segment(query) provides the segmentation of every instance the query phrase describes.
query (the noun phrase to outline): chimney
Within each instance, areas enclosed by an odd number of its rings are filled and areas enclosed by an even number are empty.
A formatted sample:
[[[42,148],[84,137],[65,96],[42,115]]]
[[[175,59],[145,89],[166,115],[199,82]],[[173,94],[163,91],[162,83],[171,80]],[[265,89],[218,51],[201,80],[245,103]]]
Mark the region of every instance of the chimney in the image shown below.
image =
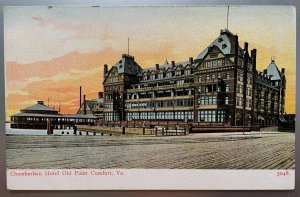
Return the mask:
[[[103,98],[103,92],[98,92],[98,97],[99,99]]]
[[[83,108],[84,106],[83,110],[83,114],[86,115],[86,95],[83,95]]]
[[[42,101],[37,101],[37,105],[38,104],[44,105],[44,102]]]
[[[193,62],[193,57],[190,57],[189,60],[189,61],[192,66]]]
[[[108,65],[106,64],[104,64],[104,76],[107,74],[108,70]]]
[[[248,51],[248,43],[246,41],[244,44],[244,50],[247,51]]]
[[[256,62],[256,49],[252,49],[251,52],[251,57],[254,62]]]
[[[82,100],[82,86],[80,86],[80,98],[79,109],[81,106],[82,102],[81,98]]]
[[[133,62],[134,60],[134,56],[133,56],[126,54],[122,54],[122,58],[127,58],[132,60]]]
[[[234,57],[234,64],[238,65],[238,50],[239,46],[238,37],[237,35],[233,35],[232,37],[231,35],[231,50],[230,48],[231,53],[235,54]]]
[[[171,64],[174,69],[175,66],[175,61],[171,61]]]
[[[265,74],[267,74],[267,69],[264,69],[263,72]]]
[[[282,72],[284,75],[285,71],[285,68],[282,68],[281,70],[281,74]]]
[[[159,70],[159,64],[156,64],[155,66],[156,70]]]

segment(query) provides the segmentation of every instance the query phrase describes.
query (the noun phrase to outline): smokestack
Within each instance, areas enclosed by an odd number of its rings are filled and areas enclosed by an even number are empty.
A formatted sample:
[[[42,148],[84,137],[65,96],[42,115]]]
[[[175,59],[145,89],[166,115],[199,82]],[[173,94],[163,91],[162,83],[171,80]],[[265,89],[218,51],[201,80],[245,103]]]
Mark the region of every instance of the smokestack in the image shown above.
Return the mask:
[[[108,65],[106,64],[104,64],[104,76],[107,74],[108,70]]]
[[[248,43],[246,41],[244,44],[244,50],[247,51],[248,51]]]
[[[175,61],[171,61],[172,68],[173,67],[175,67]]]
[[[155,66],[156,70],[159,70],[159,64],[156,64]]]
[[[81,101],[82,97],[82,86],[80,86],[80,99],[79,108],[81,107],[82,99]]]
[[[193,57],[190,57],[189,60],[189,61],[192,66],[193,62]]]
[[[83,114],[86,115],[86,95],[83,95],[83,105],[84,109],[83,110]]]

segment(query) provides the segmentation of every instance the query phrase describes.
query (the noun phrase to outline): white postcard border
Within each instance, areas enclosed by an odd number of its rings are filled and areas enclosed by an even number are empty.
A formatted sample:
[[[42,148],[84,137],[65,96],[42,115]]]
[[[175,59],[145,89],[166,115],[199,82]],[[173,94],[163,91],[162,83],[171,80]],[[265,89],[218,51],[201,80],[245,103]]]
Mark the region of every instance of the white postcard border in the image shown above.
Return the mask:
[[[182,170],[176,169],[39,169],[35,170],[29,169],[25,170],[15,169],[7,169],[7,188],[11,190],[292,190],[295,186],[295,170],[207,170],[186,169]]]

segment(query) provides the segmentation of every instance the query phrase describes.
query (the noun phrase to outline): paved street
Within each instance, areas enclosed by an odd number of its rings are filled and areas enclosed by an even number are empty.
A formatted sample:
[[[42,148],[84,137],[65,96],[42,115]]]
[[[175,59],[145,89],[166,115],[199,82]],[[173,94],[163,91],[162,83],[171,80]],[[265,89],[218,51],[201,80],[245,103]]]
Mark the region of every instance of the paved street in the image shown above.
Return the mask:
[[[10,169],[41,169],[54,168],[58,169],[63,168],[151,168],[188,169],[295,169],[295,133],[273,132],[252,132],[250,133],[221,133],[199,134],[192,134],[185,136],[152,137],[140,136],[7,136],[7,167]]]

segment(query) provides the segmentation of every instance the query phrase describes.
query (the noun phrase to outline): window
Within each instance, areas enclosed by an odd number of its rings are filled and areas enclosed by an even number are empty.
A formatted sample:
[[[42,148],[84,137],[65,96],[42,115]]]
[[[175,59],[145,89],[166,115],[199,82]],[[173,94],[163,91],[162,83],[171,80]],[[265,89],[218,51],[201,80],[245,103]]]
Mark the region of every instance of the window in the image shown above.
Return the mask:
[[[158,75],[158,79],[163,79],[163,73],[162,73]]]
[[[252,80],[251,76],[248,76],[247,79],[247,83],[251,85],[252,85]]]
[[[228,71],[226,74],[226,78],[229,79],[230,77],[230,73]]]
[[[210,79],[210,75],[206,75],[206,80],[209,81]]]
[[[184,112],[182,111],[175,111],[175,120],[184,120]]]
[[[215,58],[219,55],[216,53],[212,54],[210,54],[210,58]]]
[[[238,59],[240,60],[238,60],[238,65],[241,67],[243,67],[243,60]]]
[[[177,83],[175,84],[182,84],[180,85],[184,84],[184,80],[179,80],[175,82]]]
[[[225,120],[225,111],[218,111],[218,120],[216,121],[220,122],[224,122]]]
[[[202,92],[202,88],[203,87],[199,86],[198,91],[201,95]]]
[[[218,41],[219,43],[223,41],[223,39],[222,38],[218,38]]]
[[[228,46],[225,44],[224,44],[222,45],[222,49],[224,49]]]
[[[236,100],[236,105],[238,106],[242,106],[242,98],[241,97],[237,97]]]
[[[199,102],[198,100],[198,104],[199,103],[202,105],[216,105],[217,104],[217,100],[216,96],[212,96],[208,97],[201,97]]]
[[[225,104],[228,105],[229,103],[229,97],[226,97],[225,100]]]
[[[243,81],[243,73],[242,72],[238,72],[237,80],[239,81]]]
[[[221,77],[220,73],[218,73],[218,77],[220,80]]]
[[[176,71],[175,74],[175,76],[181,76],[181,71]]]
[[[210,61],[208,61],[207,64],[207,68],[210,68],[212,66],[212,62]]]
[[[237,93],[243,93],[243,86],[239,84],[237,86],[236,92],[237,90]]]
[[[226,83],[225,92],[229,92],[229,85],[227,84]]]
[[[218,66],[222,66],[222,60],[220,58],[218,61]]]
[[[119,120],[119,116],[118,113],[111,112],[109,113],[104,113],[104,117],[105,121],[118,121]]]
[[[188,69],[184,71],[185,73],[185,75],[190,75],[191,74],[191,70],[189,69]]]
[[[212,61],[212,65],[213,67],[217,67],[217,60],[213,60],[215,61]]]
[[[201,84],[202,80],[202,77],[200,75],[199,77],[199,81]]]
[[[201,111],[198,111],[198,120],[201,122],[217,122],[216,117],[216,111],[214,110],[205,110]]]

